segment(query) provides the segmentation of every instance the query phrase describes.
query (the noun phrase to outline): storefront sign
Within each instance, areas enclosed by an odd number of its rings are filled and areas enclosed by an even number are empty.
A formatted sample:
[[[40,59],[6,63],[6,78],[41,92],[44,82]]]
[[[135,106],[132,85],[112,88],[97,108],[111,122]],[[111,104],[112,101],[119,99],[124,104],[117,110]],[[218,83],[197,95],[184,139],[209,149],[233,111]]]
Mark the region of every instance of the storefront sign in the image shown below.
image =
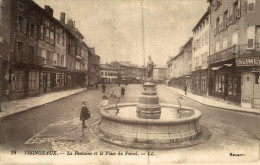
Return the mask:
[[[260,59],[258,58],[237,58],[236,61],[236,66],[260,66]]]

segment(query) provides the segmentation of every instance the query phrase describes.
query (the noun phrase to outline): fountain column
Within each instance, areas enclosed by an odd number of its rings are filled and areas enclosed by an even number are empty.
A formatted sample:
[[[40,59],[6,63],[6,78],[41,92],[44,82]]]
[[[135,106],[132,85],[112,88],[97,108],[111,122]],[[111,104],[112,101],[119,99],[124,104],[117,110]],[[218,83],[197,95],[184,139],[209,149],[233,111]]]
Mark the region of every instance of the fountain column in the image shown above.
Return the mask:
[[[155,119],[160,118],[161,111],[161,107],[159,103],[159,97],[157,96],[156,85],[153,80],[152,78],[148,78],[144,84],[143,85],[142,95],[139,96],[139,102],[137,106],[137,116],[141,118],[150,119]]]

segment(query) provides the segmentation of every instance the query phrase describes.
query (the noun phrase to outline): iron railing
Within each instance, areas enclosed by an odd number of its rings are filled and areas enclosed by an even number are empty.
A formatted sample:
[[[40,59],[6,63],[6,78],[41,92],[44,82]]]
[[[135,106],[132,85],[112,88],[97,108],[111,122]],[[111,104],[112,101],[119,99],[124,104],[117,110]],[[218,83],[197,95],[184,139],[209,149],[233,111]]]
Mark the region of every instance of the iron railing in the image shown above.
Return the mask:
[[[223,61],[238,57],[246,57],[259,56],[260,54],[260,43],[258,43],[254,44],[254,47],[250,48],[249,48],[247,44],[243,45],[234,45],[234,46],[221,51],[209,56],[208,60],[210,65],[211,64],[212,64]]]

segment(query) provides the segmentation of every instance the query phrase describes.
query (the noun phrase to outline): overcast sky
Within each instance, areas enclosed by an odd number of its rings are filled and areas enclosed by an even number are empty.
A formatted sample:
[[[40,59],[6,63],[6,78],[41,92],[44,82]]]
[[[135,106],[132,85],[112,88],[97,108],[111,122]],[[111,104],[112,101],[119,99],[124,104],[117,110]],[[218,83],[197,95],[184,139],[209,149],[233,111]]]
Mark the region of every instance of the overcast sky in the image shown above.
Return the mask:
[[[111,62],[115,60],[120,61],[129,61],[134,64],[143,65],[143,44],[142,21],[142,15],[141,0],[33,0],[44,8],[44,5],[50,5],[53,9],[55,18],[60,19],[60,12],[66,12],[66,21],[70,18],[76,21],[76,26],[85,37],[84,41],[91,47],[95,47],[95,51],[101,58],[101,63]],[[208,6],[207,0],[143,0],[144,25],[145,61],[147,61],[147,56],[151,55],[154,62],[158,65],[166,65],[169,56],[175,56],[179,51],[179,47],[183,45],[192,35],[192,30],[198,21],[206,11]]]

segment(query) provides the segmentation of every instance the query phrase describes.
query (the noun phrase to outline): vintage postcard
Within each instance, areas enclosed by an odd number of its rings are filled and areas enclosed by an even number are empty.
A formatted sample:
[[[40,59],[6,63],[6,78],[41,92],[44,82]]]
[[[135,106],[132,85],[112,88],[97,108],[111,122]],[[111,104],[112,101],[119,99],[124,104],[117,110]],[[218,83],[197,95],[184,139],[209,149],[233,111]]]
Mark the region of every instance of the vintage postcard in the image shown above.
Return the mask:
[[[0,164],[143,164],[214,163],[221,164],[234,163],[259,164],[260,112],[260,0],[0,0]]]

